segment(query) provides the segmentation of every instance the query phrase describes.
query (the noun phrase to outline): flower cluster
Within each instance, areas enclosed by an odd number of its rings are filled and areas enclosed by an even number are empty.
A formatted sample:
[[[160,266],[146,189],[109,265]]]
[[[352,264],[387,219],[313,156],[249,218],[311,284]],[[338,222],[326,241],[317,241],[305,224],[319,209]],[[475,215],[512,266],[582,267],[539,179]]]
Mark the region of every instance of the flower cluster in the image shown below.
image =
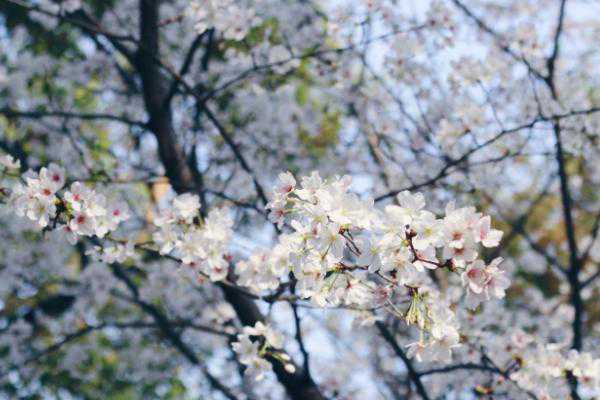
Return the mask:
[[[477,260],[468,266],[461,276],[463,283],[468,288],[466,298],[467,306],[472,309],[476,308],[481,302],[490,299],[490,293],[493,297],[500,298],[505,296],[505,291],[511,283],[506,276],[505,272],[498,267],[503,260],[502,258],[495,258],[487,267],[482,260]]]
[[[430,292],[424,296],[420,294],[413,296],[407,312],[405,316],[407,323],[415,323],[423,329],[427,328],[429,332],[429,342],[422,340],[409,344],[407,354],[410,358],[414,357],[418,361],[433,361],[450,362],[452,354],[452,349],[459,346],[460,335],[458,322],[447,301],[435,292]]]
[[[243,332],[237,335],[237,341],[232,343],[232,348],[238,356],[239,362],[247,367],[245,372],[256,380],[262,380],[271,369],[271,364],[266,358],[275,359],[283,363],[285,369],[290,373],[295,372],[295,366],[291,363],[288,355],[279,349],[283,348],[284,339],[283,335],[267,325],[261,322],[257,322],[254,327],[247,326],[243,328]]]
[[[20,216],[25,216],[38,224],[40,228],[46,227],[49,223],[50,219],[56,216],[58,199],[55,194],[65,185],[65,174],[64,169],[55,164],[50,164],[48,168],[44,167],[40,169],[39,173],[29,170],[22,177],[24,182],[16,184],[13,190],[10,201],[14,208],[16,214]]]
[[[71,186],[69,191],[64,192],[64,199],[67,209],[72,216],[65,230],[72,235],[96,236],[102,238],[108,233],[116,229],[119,224],[129,218],[129,213],[127,205],[121,202],[108,201],[106,197],[85,185],[79,182],[74,182]]]
[[[64,169],[56,164],[52,163],[46,167],[42,167],[37,173],[30,170],[23,174],[20,181],[14,185],[9,200],[16,214],[34,221],[40,229],[47,228],[52,221],[52,228],[60,227],[66,234],[71,243],[75,243],[78,236],[95,236],[102,238],[108,233],[117,229],[118,225],[129,218],[129,212],[126,204],[116,201],[110,201],[104,196],[80,182],[74,182],[69,189],[63,191],[66,181]],[[13,163],[13,168],[18,164]]]
[[[517,347],[519,354],[515,356],[516,364],[515,371],[510,376],[523,388],[531,391],[541,398],[551,400],[569,398],[568,388],[563,384],[562,378],[571,375],[576,378],[582,388],[582,393],[587,388],[592,391],[600,386],[600,359],[594,359],[590,353],[569,350],[564,356],[561,350],[561,346],[556,344],[534,345],[534,338],[522,332],[527,339],[521,343],[523,345]]]
[[[242,40],[248,33],[250,28],[256,25],[260,20],[255,14],[253,8],[240,6],[239,3],[232,0],[197,0],[191,2],[187,10],[188,16],[193,19],[195,29],[199,34],[210,28],[214,28],[218,31],[222,33],[224,38],[237,41]]]
[[[129,259],[137,259],[137,255],[133,241],[128,241],[124,243],[119,243],[107,244],[103,246],[95,246],[85,254],[93,256],[100,261],[109,264],[116,263],[122,263]]]
[[[1,155],[0,156],[0,172],[3,172],[5,170],[18,170],[21,166],[20,161],[15,159],[11,156],[7,154],[3,154]]]
[[[411,353],[420,358],[448,359],[451,349],[459,343],[458,325],[452,308],[431,278],[433,270],[445,270],[451,274],[450,281],[466,287],[467,305],[472,308],[484,300],[503,297],[509,282],[500,266],[502,260],[497,258],[488,266],[478,257],[480,247],[493,247],[498,245],[503,232],[491,228],[491,218],[478,213],[473,207],[456,208],[453,204],[447,205],[443,219],[426,209],[423,194],[398,193],[395,204],[389,205],[382,210],[375,207],[372,200],[364,200],[349,191],[351,180],[347,177],[324,180],[315,172],[310,176],[302,178],[300,188],[291,173],[281,174],[270,204],[270,218],[280,226],[287,222],[294,232],[282,235],[279,242],[270,253],[260,252],[249,261],[238,263],[236,271],[240,276],[240,283],[258,291],[276,287],[277,274],[282,281],[292,272],[297,294],[321,306],[344,306],[363,310],[383,307],[420,328],[423,333],[419,342],[411,346]],[[404,310],[395,303],[394,298],[409,304]]]
[[[67,13],[72,13],[82,8],[82,4],[81,0],[65,0],[60,3],[61,10],[62,12]]]
[[[198,196],[188,193],[176,196],[168,208],[163,209],[155,219],[154,224],[159,228],[153,235],[154,242],[158,245],[160,254],[170,254],[180,260],[184,264],[195,269],[201,274],[213,281],[225,280],[228,272],[227,247],[231,238],[233,221],[227,209],[214,209],[210,211],[205,219],[200,217],[200,201]]]
[[[285,260],[285,257],[276,257],[270,256],[266,251],[258,251],[250,256],[248,260],[241,260],[236,265],[237,283],[242,286],[254,288],[260,291],[276,289],[280,283],[280,278],[286,271],[286,263],[277,261]]]

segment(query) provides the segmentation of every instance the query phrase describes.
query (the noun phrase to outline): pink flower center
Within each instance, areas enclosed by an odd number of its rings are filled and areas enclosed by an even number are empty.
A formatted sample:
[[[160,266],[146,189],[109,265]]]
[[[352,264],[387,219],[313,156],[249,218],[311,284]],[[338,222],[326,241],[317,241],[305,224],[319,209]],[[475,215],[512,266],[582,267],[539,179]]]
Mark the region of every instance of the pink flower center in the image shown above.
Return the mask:
[[[475,269],[470,269],[472,270],[468,271],[467,275],[470,279],[474,279],[478,278],[480,274],[479,270]]]

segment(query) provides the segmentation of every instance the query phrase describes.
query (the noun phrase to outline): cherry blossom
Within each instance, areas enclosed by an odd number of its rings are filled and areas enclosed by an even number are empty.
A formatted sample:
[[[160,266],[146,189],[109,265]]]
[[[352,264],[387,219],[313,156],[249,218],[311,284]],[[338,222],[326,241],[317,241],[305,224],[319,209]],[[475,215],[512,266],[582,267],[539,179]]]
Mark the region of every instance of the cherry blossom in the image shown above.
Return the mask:
[[[196,220],[199,216],[200,201],[197,195],[183,194],[175,197],[169,207],[160,211],[154,221],[158,229],[153,235],[154,242],[156,243],[161,254],[172,254],[184,264],[190,266],[200,274],[207,276],[214,281],[222,280],[226,278],[229,266],[226,258],[228,245],[231,238],[233,221],[230,217],[227,210],[214,209],[209,212],[205,219]]]
[[[110,398],[140,393],[149,398],[382,399],[492,398],[561,400],[569,398],[591,400],[600,394],[597,306],[600,255],[598,193],[600,182],[597,11],[591,2],[552,0],[528,1],[399,1],[155,0],[79,1],[9,1],[0,11],[0,398]]]
[[[47,228],[52,221],[53,229],[59,223],[72,242],[78,236],[96,236],[100,238],[117,229],[119,224],[125,221],[129,218],[128,206],[121,202],[109,202],[106,197],[80,182],[73,182],[69,190],[62,191],[66,181],[65,169],[52,162],[48,167],[43,167],[37,172],[30,170],[24,173],[19,181],[13,185],[9,201],[13,205],[15,213],[36,222],[39,228]]]
[[[244,327],[243,332],[237,335],[237,341],[232,343],[232,347],[238,356],[240,362],[248,368],[244,371],[258,381],[264,379],[266,373],[271,372],[271,365],[266,359],[267,356],[273,357],[280,360],[284,363],[284,367],[288,372],[293,373],[295,369],[294,365],[289,362],[290,358],[286,354],[279,351],[283,345],[284,338],[281,334],[269,326],[258,321],[253,327]]]

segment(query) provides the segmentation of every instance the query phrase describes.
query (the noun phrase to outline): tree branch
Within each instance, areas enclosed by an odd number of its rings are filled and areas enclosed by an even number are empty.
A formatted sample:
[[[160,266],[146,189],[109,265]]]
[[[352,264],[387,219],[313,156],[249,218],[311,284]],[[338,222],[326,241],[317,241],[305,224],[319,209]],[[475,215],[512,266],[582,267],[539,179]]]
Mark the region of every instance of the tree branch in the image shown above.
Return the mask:
[[[545,79],[552,93],[552,95],[555,99],[557,97],[556,90],[554,82],[555,72],[555,67],[556,61],[558,57],[560,49],[560,37],[563,30],[565,12],[566,0],[561,0],[558,21],[557,26],[554,37],[553,44],[553,49],[551,54],[546,63],[547,67],[547,75]]]
[[[383,322],[377,320],[376,325],[380,333],[392,348],[396,354],[398,356],[402,359],[407,369],[409,377],[415,386],[417,391],[423,400],[429,400],[430,398],[421,380],[419,373],[415,369],[410,360],[397,342],[394,336]]]
[[[104,113],[81,113],[65,111],[57,111],[29,110],[25,111],[8,108],[0,108],[0,114],[4,115],[8,118],[18,118],[37,119],[47,117],[56,117],[71,118],[85,120],[106,120],[119,122],[131,126],[137,126],[144,129],[147,129],[147,124],[141,121],[132,120],[127,117]]]

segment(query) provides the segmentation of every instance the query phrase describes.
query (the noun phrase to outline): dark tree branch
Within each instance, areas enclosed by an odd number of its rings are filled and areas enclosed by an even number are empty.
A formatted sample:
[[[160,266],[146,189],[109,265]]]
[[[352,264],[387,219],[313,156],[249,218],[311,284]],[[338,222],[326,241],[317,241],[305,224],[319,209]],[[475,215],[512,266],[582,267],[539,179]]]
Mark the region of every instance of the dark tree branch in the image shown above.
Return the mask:
[[[154,61],[154,57],[160,52],[158,23],[159,19],[159,2],[155,0],[140,0],[140,39],[141,43],[135,58],[135,64],[142,81],[144,101],[149,118],[148,127],[154,134],[158,142],[159,155],[171,184],[176,191],[180,192],[194,186],[198,183],[194,174],[187,163],[187,158],[182,147],[176,140],[176,136],[172,126],[172,113],[170,103],[165,103],[168,93],[165,84],[165,78]]]
[[[302,333],[301,320],[298,312],[298,308],[296,304],[290,303],[293,312],[296,330],[295,337],[298,344],[301,352],[303,356],[303,365],[304,371],[307,376],[310,376],[310,359],[309,354],[305,346]]]
[[[27,4],[26,2],[19,0],[6,0],[9,2],[31,12],[35,12],[52,17],[60,19],[66,22],[70,23],[94,34],[99,34],[108,38],[111,40],[137,43],[136,39],[130,35],[121,35],[110,32],[105,29],[80,10],[75,11],[74,13],[61,15],[44,9],[40,6]]]
[[[376,325],[381,335],[392,348],[396,354],[404,363],[407,369],[409,378],[413,383],[417,391],[423,400],[429,400],[430,398],[422,382],[419,374],[414,367],[411,360],[410,360],[397,342],[393,334],[383,322],[377,320]]]
[[[598,278],[600,277],[600,268],[599,270],[587,279],[581,283],[581,287],[582,289],[586,287],[592,283]]]
[[[553,97],[556,98],[557,97],[556,88],[554,82],[556,61],[559,55],[560,47],[560,38],[563,31],[565,12],[566,0],[561,0],[558,21],[557,26],[554,37],[553,44],[553,49],[551,54],[546,63],[547,67],[547,75],[545,79],[551,91]]]
[[[574,349],[581,350],[582,346],[583,304],[580,287],[579,276],[581,267],[576,237],[574,220],[572,214],[573,204],[569,186],[569,180],[565,165],[566,163],[563,150],[561,136],[561,127],[559,121],[555,121],[554,126],[556,154],[556,159],[558,167],[562,208],[568,247],[569,249],[569,268],[567,276],[571,287],[571,300],[575,313],[573,324],[573,334],[574,334],[572,346]]]
[[[565,165],[565,160],[561,137],[561,128],[559,120],[555,120],[554,125],[556,156],[558,168],[563,216],[569,252],[569,269],[567,275],[570,288],[570,301],[574,311],[574,318],[572,324],[573,335],[572,348],[581,351],[583,344],[583,319],[585,308],[581,293],[581,283],[579,279],[581,266],[576,238],[575,227],[572,214],[573,206],[569,185],[569,180]],[[571,373],[568,377],[571,388],[571,395],[574,400],[580,400],[577,388],[578,384],[576,379]]]
[[[253,170],[246,160],[240,149],[224,126],[219,121],[207,105],[204,105],[202,109],[209,119],[217,129],[223,139],[227,144],[238,160],[241,167],[252,179],[257,194],[265,206],[269,202],[265,192],[258,180]]]
[[[119,122],[127,125],[141,127],[139,128],[148,129],[145,122],[132,120],[124,116],[102,113],[81,113],[65,111],[59,111],[29,110],[25,111],[8,108],[0,108],[0,114],[4,115],[8,118],[15,118],[38,119],[46,117],[60,117],[68,119],[72,118],[82,120],[105,120]]]
[[[435,368],[419,372],[418,375],[420,376],[424,376],[451,372],[459,370],[477,370],[487,372],[497,373],[500,371],[495,368],[491,366],[480,364],[468,363],[463,364],[459,364],[451,365],[443,367]]]
[[[562,131],[559,118],[552,120],[555,139],[555,153],[558,169],[563,217],[569,252],[569,269],[567,275],[570,288],[570,301],[574,311],[574,316],[572,324],[573,338],[571,348],[581,351],[583,344],[583,322],[585,307],[581,294],[582,286],[579,278],[582,266],[577,243],[575,225],[573,217],[573,203],[569,185],[569,177],[567,172],[564,151],[562,145]],[[555,64],[558,58],[560,49],[560,39],[563,28],[565,13],[566,0],[561,0],[557,26],[554,37],[554,44],[553,51],[547,61],[548,74],[545,80],[554,100],[559,102],[555,81]],[[571,387],[571,397],[575,400],[579,400],[578,385],[576,377],[569,373],[567,378]]]
[[[213,29],[210,29],[197,36],[192,43],[186,55],[183,63],[179,71],[178,76],[181,78],[187,74],[192,65],[197,51],[200,47],[205,36],[209,36],[209,41],[212,34]],[[178,81],[174,79],[172,83],[165,101],[168,104],[177,91]],[[209,44],[208,43],[206,52],[209,52],[208,48]]]

